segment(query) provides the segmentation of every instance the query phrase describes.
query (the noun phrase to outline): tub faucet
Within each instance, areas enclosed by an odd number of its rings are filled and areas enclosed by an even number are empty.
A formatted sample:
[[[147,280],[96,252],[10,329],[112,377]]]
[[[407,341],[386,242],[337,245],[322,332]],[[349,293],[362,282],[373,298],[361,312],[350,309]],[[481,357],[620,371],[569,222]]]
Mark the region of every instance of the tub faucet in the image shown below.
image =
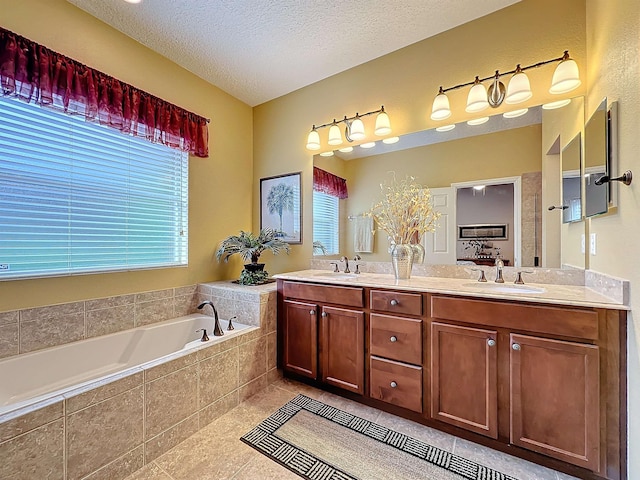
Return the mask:
[[[210,305],[211,306],[213,310],[215,323],[214,324],[214,336],[220,336],[224,335],[224,333],[221,328],[219,323],[219,319],[218,315],[217,310],[214,305],[211,301],[208,300],[203,302],[196,308],[200,309],[204,309],[202,308],[206,305]]]
[[[503,275],[504,261],[500,258],[496,258],[495,262],[496,270],[496,277],[495,282],[498,283],[504,283]]]

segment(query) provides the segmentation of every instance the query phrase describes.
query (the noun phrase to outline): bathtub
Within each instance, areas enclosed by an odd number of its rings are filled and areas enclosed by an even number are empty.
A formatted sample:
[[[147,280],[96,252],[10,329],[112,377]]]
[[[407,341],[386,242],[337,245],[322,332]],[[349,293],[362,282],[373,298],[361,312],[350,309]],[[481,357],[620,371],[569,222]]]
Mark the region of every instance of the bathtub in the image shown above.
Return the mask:
[[[89,387],[94,383],[104,383],[127,374],[128,370],[150,367],[257,329],[258,327],[234,323],[235,330],[227,331],[227,320],[220,320],[224,335],[220,337],[213,336],[213,317],[197,314],[186,316],[116,333],[93,338],[0,360],[0,422],[15,413],[37,404],[46,404],[48,400],[82,387]],[[201,334],[195,330],[206,328],[210,341],[200,342]]]

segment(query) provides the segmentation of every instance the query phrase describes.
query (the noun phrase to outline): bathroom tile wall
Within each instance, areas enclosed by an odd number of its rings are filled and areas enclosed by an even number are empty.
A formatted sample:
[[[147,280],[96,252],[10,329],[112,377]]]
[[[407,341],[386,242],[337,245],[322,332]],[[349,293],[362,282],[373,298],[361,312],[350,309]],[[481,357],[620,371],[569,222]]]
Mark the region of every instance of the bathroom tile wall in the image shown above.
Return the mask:
[[[16,355],[89,338],[121,331],[197,312],[197,285],[183,287],[125,295],[5,312],[0,312],[0,358]]]
[[[238,322],[257,326],[261,328],[144,369],[140,369],[111,381],[76,390],[50,400],[24,415],[9,419],[0,425],[0,478],[43,478],[69,480],[76,479],[121,479],[150,462],[236,406],[241,402],[280,377],[276,369],[275,345],[276,331],[276,299],[275,284],[262,287],[229,287],[225,281],[198,286],[144,294],[82,302],[84,311],[111,310],[104,317],[109,325],[125,325],[120,320],[108,321],[119,317],[118,309],[151,301],[172,299],[175,313],[176,297],[188,297],[180,300],[187,313],[202,300],[213,300],[219,308],[221,319],[238,314]],[[16,313],[0,314],[0,327],[18,322]],[[57,314],[48,318],[58,318],[73,314],[75,305],[51,310]],[[163,318],[164,308],[154,310],[153,318]]]

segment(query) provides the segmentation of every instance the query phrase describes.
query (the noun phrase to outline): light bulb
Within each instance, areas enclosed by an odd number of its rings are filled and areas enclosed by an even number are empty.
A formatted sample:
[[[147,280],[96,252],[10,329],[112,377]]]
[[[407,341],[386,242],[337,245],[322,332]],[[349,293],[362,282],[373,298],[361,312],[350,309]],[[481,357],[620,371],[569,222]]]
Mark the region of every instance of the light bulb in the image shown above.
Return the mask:
[[[479,81],[479,77],[476,76],[475,82],[473,86],[470,90],[468,95],[467,104],[465,111],[468,113],[476,113],[484,110],[489,107],[487,96],[487,91],[484,85]]]
[[[567,51],[565,51],[563,58],[556,68],[552,78],[552,83],[549,92],[553,94],[560,94],[569,92],[581,85],[581,81],[579,77],[579,72],[577,64],[574,60],[570,58]]]
[[[388,115],[384,110],[378,114],[376,118],[375,127],[374,133],[378,136],[382,136],[387,135],[391,132],[390,120]]]
[[[508,85],[505,99],[505,103],[510,104],[515,104],[523,102],[531,98],[532,97],[532,93],[529,80],[526,74],[522,72],[519,65],[517,65],[516,72],[510,80]]]
[[[328,144],[333,146],[335,145],[339,145],[343,143],[340,127],[336,124],[335,123],[329,128]]]
[[[432,107],[432,112],[430,118],[435,121],[443,120],[450,117],[451,115],[449,100],[447,96],[443,91],[441,86],[439,92],[435,98]]]
[[[319,134],[315,128],[315,126],[313,126],[312,130],[309,132],[306,147],[309,150],[315,151],[320,149],[320,139]]]

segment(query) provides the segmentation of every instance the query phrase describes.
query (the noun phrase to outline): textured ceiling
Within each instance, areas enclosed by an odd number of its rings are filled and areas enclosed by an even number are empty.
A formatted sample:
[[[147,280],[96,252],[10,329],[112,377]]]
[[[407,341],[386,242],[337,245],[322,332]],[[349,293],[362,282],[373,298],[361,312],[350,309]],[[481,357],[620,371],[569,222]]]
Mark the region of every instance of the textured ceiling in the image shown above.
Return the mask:
[[[68,1],[211,83],[252,106],[257,105],[295,90],[512,4],[520,0],[205,0],[145,0],[135,6],[122,0],[68,0]]]

